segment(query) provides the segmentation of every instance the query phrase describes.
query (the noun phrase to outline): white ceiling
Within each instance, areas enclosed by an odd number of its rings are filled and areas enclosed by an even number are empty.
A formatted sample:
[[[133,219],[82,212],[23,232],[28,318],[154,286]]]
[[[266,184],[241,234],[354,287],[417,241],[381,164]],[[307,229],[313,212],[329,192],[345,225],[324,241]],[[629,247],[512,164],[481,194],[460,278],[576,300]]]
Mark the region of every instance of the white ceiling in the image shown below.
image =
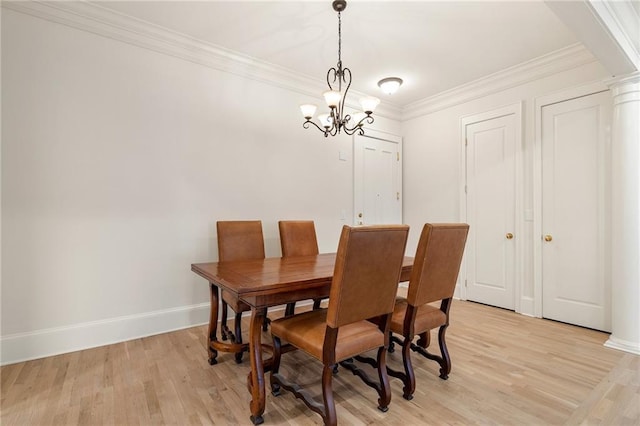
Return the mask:
[[[390,103],[400,107],[576,43],[577,39],[542,1],[463,2],[459,1],[378,1],[350,0],[342,16],[342,61],[353,73],[352,89],[377,96]],[[315,1],[108,1],[95,3],[116,11],[184,34],[202,41],[276,65],[315,79],[324,80],[327,70],[337,63],[337,13],[333,11],[330,0]],[[379,79],[389,76],[399,76],[406,82],[396,94],[389,96],[379,91],[376,84]]]

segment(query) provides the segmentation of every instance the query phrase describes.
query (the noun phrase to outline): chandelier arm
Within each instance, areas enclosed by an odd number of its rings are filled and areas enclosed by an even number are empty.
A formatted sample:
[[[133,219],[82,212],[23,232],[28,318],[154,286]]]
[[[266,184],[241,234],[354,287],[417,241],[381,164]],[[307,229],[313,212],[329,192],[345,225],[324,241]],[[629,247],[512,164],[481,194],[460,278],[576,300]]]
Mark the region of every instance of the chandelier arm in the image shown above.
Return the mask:
[[[339,113],[341,116],[344,111],[344,107],[348,91],[351,85],[352,77],[351,72],[349,68],[344,68],[342,71],[342,81],[346,82],[346,87],[344,93],[344,94],[340,103],[340,108]],[[348,74],[348,81],[347,78],[347,72]]]
[[[330,130],[333,137],[337,131],[338,134],[340,131],[341,123],[341,119],[339,115],[339,110],[338,112],[339,105],[331,109],[330,113],[331,117],[332,125]],[[336,132],[333,131],[335,130]]]
[[[374,117],[370,116],[372,115],[368,115],[364,117],[360,120],[360,121],[350,128],[345,125],[344,128],[346,132],[353,132],[357,130],[357,129],[361,129],[362,134],[364,134],[364,129],[363,131],[362,126],[365,122],[371,125],[374,121]],[[353,133],[349,133],[347,134],[351,134]]]
[[[327,136],[328,132],[328,130],[322,128],[314,122],[310,120],[308,120],[303,123],[303,128],[308,129],[310,124],[314,126],[319,130],[325,134],[325,138]]]
[[[326,80],[330,90],[334,90],[331,83],[332,80],[334,84],[338,79],[339,71],[334,67],[333,67],[328,70]],[[333,77],[331,80],[331,76],[333,72]]]
[[[361,127],[353,129],[347,132],[345,129],[345,132],[349,135],[353,135],[357,133],[359,135],[365,135],[364,129]]]
[[[336,136],[339,132],[340,131],[340,127],[339,126],[335,124],[335,121],[330,129],[328,130],[328,134],[330,134],[332,136]]]
[[[368,124],[372,124],[375,121],[372,115],[370,114],[368,115],[359,121],[361,122],[357,123],[359,124],[366,120],[366,121]]]
[[[357,132],[358,129],[357,128],[351,129],[349,129],[345,126],[343,129],[347,135],[352,135]]]

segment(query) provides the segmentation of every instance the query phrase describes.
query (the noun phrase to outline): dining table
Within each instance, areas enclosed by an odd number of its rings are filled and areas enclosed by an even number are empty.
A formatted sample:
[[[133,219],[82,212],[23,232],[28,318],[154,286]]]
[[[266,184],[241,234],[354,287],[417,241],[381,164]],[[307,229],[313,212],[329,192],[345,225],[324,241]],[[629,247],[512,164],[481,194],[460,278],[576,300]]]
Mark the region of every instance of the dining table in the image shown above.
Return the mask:
[[[268,347],[262,343],[262,327],[266,319],[267,308],[303,300],[329,297],[337,253],[324,253],[316,255],[289,257],[271,257],[262,259],[239,261],[198,263],[191,264],[191,270],[209,282],[211,307],[208,331],[209,364],[216,364],[218,351],[236,352],[249,351],[251,370],[247,379],[247,385],[252,397],[250,404],[250,418],[254,425],[263,423],[266,397],[264,374],[272,367],[272,358],[263,359],[263,346]],[[239,342],[237,338],[226,341],[218,340],[216,332],[221,291],[229,292],[251,307],[251,314],[248,344]],[[409,280],[413,263],[413,257],[404,257],[399,282]]]

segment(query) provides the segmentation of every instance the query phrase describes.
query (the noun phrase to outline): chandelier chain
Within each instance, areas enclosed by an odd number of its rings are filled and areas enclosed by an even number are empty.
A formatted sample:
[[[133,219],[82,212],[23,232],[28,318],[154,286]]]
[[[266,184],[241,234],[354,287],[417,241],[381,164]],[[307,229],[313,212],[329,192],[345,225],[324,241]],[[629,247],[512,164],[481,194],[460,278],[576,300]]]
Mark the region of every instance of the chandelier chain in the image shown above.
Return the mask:
[[[338,12],[338,19],[339,23],[338,28],[338,34],[339,38],[338,49],[338,63],[341,64],[341,12]]]

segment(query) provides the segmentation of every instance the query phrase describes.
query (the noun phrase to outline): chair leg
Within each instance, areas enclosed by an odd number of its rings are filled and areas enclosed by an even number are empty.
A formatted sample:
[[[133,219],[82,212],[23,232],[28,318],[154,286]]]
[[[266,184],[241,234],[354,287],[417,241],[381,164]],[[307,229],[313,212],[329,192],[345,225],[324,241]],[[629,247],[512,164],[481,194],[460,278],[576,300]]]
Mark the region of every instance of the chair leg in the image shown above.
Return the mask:
[[[417,342],[417,345],[425,349],[430,345],[430,330],[419,334],[419,338]]]
[[[217,364],[217,357],[218,353],[216,349],[212,348],[212,343],[217,341],[217,336],[219,300],[219,288],[212,283],[210,283],[210,296],[211,306],[208,330],[208,339],[207,343],[208,353],[208,362],[211,366]]]
[[[439,330],[438,337],[439,345],[442,357],[438,362],[439,362],[441,368],[440,371],[440,377],[444,380],[448,379],[448,375],[451,370],[451,362],[450,358],[446,344],[445,336],[448,325],[442,325]]]
[[[242,313],[236,313],[235,317],[234,330],[235,332],[234,339],[236,343],[242,343],[242,332],[241,327]]]
[[[422,346],[424,340],[421,333],[421,337],[416,344],[411,344],[411,349],[428,359],[436,361],[440,366],[440,377],[444,380],[448,379],[448,375],[451,369],[451,363],[445,340],[445,335],[447,326],[446,324],[440,327],[438,335],[441,357],[430,352]],[[429,332],[427,332],[426,336],[429,336]]]
[[[322,299],[313,299],[313,310],[317,310],[320,309]]]
[[[405,372],[404,376],[402,378],[404,386],[403,389],[403,398],[407,400],[413,399],[413,394],[415,390],[415,374],[412,366],[411,355],[410,357],[412,338],[405,338],[403,343],[402,350],[403,364]]]
[[[323,421],[325,425],[333,426],[337,425],[337,417],[334,398],[333,397],[332,381],[334,365],[323,365],[322,386],[324,409]]]
[[[287,317],[293,315],[295,311],[295,302],[291,302],[293,303],[288,303],[286,306],[285,313],[285,317]]]
[[[380,347],[378,350],[377,362],[379,379],[380,381],[379,395],[380,397],[378,401],[379,404],[378,409],[383,412],[387,412],[391,397],[390,386],[388,377],[387,373],[386,362],[386,348]]]
[[[322,376],[322,392],[323,404],[316,400],[309,392],[303,389],[298,385],[288,380],[279,374],[279,370],[282,356],[282,343],[279,337],[272,335],[273,339],[273,352],[270,379],[271,393],[276,397],[280,395],[282,389],[287,390],[293,393],[295,397],[301,399],[308,408],[322,416],[325,425],[337,426],[337,415],[335,407],[335,402],[333,397],[332,382],[333,371],[334,365],[324,365]]]
[[[279,370],[281,358],[281,341],[279,337],[273,336],[273,360],[270,377],[270,382],[272,395],[277,396],[281,394],[280,388],[280,384],[274,380],[274,375],[279,373]]]
[[[241,322],[242,314],[240,313],[236,313],[235,320],[235,343],[240,344],[242,343],[242,339]],[[240,352],[236,352],[235,356],[235,360],[237,364],[240,364],[242,361],[244,351],[243,353],[242,349]]]
[[[389,339],[388,352],[391,353],[395,352],[395,343],[400,344],[402,345],[404,341],[402,340],[392,332],[389,332]]]
[[[228,339],[228,335],[227,334],[229,330],[228,329],[227,324],[228,306],[226,302],[222,301],[222,305],[221,324],[220,329],[221,327],[221,338],[224,342]]]

